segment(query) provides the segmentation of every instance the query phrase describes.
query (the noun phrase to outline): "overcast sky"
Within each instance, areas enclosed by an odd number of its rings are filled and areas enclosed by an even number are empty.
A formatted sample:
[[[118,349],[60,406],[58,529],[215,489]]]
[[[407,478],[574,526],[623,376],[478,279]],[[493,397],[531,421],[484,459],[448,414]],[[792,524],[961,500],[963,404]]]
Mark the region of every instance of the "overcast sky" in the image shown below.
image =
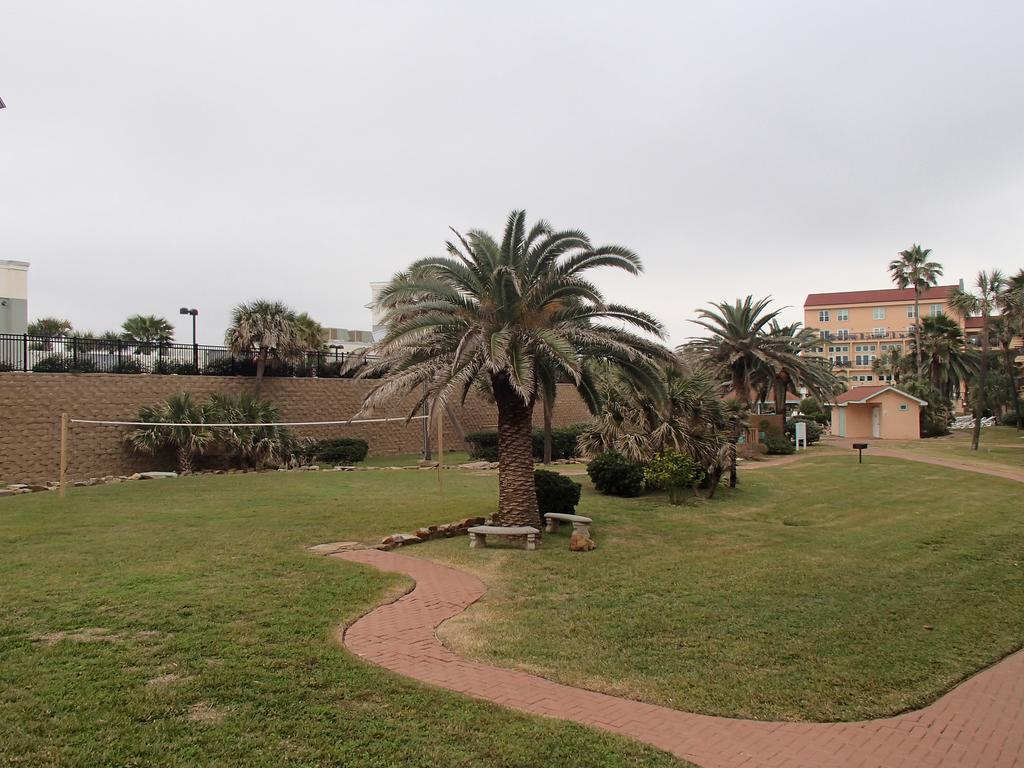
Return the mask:
[[[645,275],[600,278],[609,296],[656,313],[678,343],[696,331],[687,321],[708,300],[768,294],[798,310],[807,292],[886,287],[886,262],[915,241],[932,248],[951,282],[988,267],[1019,268],[1024,262],[1024,2],[1001,2],[582,2],[202,1],[190,2],[6,0],[0,8],[0,170],[0,258],[30,260],[30,316],[65,315],[80,329],[107,331],[132,313],[161,314],[178,323],[181,304],[200,308],[200,341],[219,343],[232,304],[257,297],[278,298],[332,326],[368,328],[369,281],[385,279],[416,257],[441,253],[448,227],[499,230],[512,207],[635,249],[646,265]],[[183,322],[177,338],[191,340]]]

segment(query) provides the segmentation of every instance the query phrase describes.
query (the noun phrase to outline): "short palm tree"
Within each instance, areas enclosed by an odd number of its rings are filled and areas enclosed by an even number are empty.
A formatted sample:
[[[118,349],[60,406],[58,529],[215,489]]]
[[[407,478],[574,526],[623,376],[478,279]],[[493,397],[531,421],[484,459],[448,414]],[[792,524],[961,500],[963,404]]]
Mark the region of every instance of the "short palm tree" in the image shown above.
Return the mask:
[[[269,464],[281,464],[291,443],[291,437],[286,428],[273,424],[280,421],[279,409],[270,402],[248,395],[215,394],[211,396],[208,411],[210,421],[214,423],[226,423],[242,425],[256,424],[262,426],[242,426],[218,427],[216,431],[218,438],[230,447],[237,455],[242,468],[260,468]]]
[[[888,268],[893,281],[901,289],[913,288],[915,300],[915,338],[917,347],[916,360],[916,371],[919,379],[923,379],[923,363],[920,348],[921,341],[920,336],[921,327],[920,298],[923,292],[935,285],[944,272],[941,263],[928,261],[932,249],[922,249],[920,245],[915,244],[910,248],[900,252],[897,259],[891,261]]]
[[[127,447],[136,452],[152,455],[164,449],[170,449],[175,452],[179,473],[186,474],[192,471],[196,457],[201,456],[216,439],[212,429],[202,426],[170,426],[174,424],[202,425],[210,421],[208,407],[195,401],[190,393],[182,392],[172,395],[157,405],[142,407],[139,412],[139,421],[149,423],[153,426],[139,427],[125,437]]]
[[[499,502],[495,522],[500,525],[540,525],[534,481],[531,439],[533,410],[548,370],[575,384],[585,400],[596,406],[596,390],[585,361],[598,359],[640,380],[656,382],[655,360],[671,356],[662,345],[614,324],[626,325],[660,339],[664,333],[661,324],[646,313],[607,301],[586,274],[597,267],[612,267],[635,275],[641,271],[640,259],[629,249],[614,245],[594,247],[586,234],[577,230],[556,231],[543,220],[528,228],[524,210],[510,213],[501,242],[478,229],[447,243],[448,256],[420,259],[392,279],[379,295],[378,304],[385,313],[386,336],[372,350],[380,358],[369,363],[359,375],[382,377],[364,401],[364,412],[402,395],[416,394],[410,417],[426,402],[433,413],[451,399],[464,399],[473,388],[486,388],[493,396],[497,409],[499,449]]]
[[[756,362],[751,380],[763,399],[770,390],[773,396],[775,413],[785,415],[786,393],[801,394],[801,388],[825,402],[831,399],[840,385],[829,360],[813,353],[819,342],[818,334],[800,323],[795,323],[783,326],[773,319],[766,332],[770,346],[766,346],[767,358]]]
[[[296,321],[296,315],[286,304],[277,301],[257,300],[238,305],[233,310],[231,323],[225,335],[225,342],[234,357],[247,358],[254,355],[256,360],[256,374],[255,397],[259,398],[268,358],[284,362],[294,361],[302,357],[303,345]]]
[[[872,361],[872,371],[879,376],[879,380],[882,381],[884,377],[890,377],[894,383],[899,383],[901,377],[905,371],[907,364],[907,360],[899,348],[894,347],[881,354]]]
[[[974,287],[978,293],[957,290],[950,298],[950,305],[964,317],[981,315],[982,319],[982,326],[980,334],[981,344],[981,353],[978,368],[976,391],[973,398],[975,426],[972,433],[971,450],[979,450],[981,423],[986,406],[986,389],[988,381],[988,362],[990,346],[991,318],[994,310],[998,307],[999,297],[1006,287],[1006,281],[1000,270],[993,270],[989,272],[980,271],[976,278]]]

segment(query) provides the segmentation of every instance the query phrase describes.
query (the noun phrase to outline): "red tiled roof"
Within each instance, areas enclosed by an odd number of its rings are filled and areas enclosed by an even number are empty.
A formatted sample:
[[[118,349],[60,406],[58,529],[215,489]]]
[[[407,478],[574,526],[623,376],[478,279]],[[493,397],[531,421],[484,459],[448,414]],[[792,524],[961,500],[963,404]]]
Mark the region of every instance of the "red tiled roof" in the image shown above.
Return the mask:
[[[906,301],[914,301],[914,289],[888,289],[809,294],[804,303],[804,307],[840,307],[844,305]],[[958,289],[958,285],[944,285],[930,288],[921,294],[921,301],[931,301],[948,298],[954,291]]]
[[[965,318],[965,329],[981,329],[983,324],[983,317],[979,316],[975,317],[970,316]]]
[[[923,403],[921,400],[890,385],[878,385],[874,386],[862,386],[851,389],[837,396],[835,402],[838,405],[853,402],[863,402],[887,390],[890,390],[909,399],[915,400],[916,402]]]

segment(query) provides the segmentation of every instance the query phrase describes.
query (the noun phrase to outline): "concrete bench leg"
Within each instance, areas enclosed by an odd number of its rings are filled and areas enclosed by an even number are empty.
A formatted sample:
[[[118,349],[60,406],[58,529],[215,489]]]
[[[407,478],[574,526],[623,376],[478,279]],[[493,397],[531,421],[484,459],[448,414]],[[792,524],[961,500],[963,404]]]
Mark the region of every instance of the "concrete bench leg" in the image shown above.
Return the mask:
[[[526,540],[526,550],[536,550],[536,534],[528,534]]]
[[[588,538],[591,538],[588,524],[584,523],[573,523],[574,531],[577,531]]]
[[[469,535],[471,549],[486,547],[486,536],[483,534],[479,534],[470,532]]]
[[[557,534],[559,530],[560,525],[560,521],[546,517],[545,519],[546,523],[545,528],[545,532],[553,534]]]

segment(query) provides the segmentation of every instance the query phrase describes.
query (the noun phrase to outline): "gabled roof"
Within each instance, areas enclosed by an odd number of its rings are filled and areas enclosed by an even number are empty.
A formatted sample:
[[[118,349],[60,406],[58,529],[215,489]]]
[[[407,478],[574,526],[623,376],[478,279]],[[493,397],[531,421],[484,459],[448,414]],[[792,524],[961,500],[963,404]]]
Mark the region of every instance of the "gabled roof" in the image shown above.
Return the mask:
[[[865,403],[871,399],[887,391],[892,391],[923,406],[927,405],[927,401],[922,400],[898,389],[890,385],[884,385],[880,386],[873,386],[857,387],[847,391],[837,396],[835,403],[840,406],[852,403]]]
[[[887,289],[809,294],[804,303],[804,307],[841,307],[845,305],[910,301],[914,301],[914,289]],[[930,288],[922,293],[920,298],[922,302],[946,299],[960,286],[956,285],[944,285]]]

